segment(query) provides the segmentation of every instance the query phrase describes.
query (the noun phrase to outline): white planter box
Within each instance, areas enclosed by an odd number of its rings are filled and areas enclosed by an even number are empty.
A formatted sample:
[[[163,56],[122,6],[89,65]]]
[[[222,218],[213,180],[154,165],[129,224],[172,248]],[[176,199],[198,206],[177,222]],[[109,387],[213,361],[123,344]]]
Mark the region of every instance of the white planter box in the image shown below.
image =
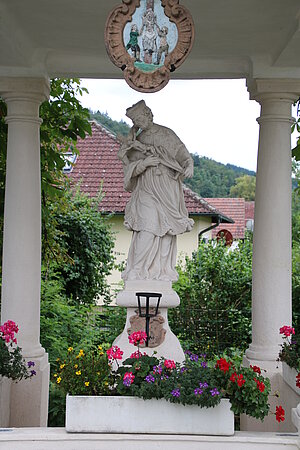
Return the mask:
[[[299,389],[296,385],[296,377],[298,373],[296,370],[297,369],[292,368],[289,366],[284,362],[282,362],[283,376],[284,379],[287,384],[299,395],[300,395],[300,387]]]
[[[116,396],[67,396],[66,405],[66,432],[113,433],[180,434],[211,435],[234,435],[234,414],[230,409],[231,405],[228,399],[222,399],[220,404],[213,408],[201,408],[196,405],[189,405],[185,406],[171,403],[164,400],[144,400],[136,397]]]

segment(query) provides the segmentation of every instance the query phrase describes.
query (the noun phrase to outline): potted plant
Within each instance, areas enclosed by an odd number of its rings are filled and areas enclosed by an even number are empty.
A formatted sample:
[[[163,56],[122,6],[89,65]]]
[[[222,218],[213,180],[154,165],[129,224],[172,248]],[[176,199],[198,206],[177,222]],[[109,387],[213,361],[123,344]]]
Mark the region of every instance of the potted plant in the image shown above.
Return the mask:
[[[66,429],[71,432],[177,433],[190,434],[214,434],[229,435],[234,433],[234,414],[244,413],[262,420],[269,412],[268,397],[270,393],[270,381],[262,375],[260,368],[255,366],[248,368],[235,365],[233,361],[223,358],[208,361],[205,355],[197,355],[187,351],[185,363],[180,364],[170,360],[143,353],[139,347],[146,338],[144,332],[139,331],[129,336],[129,341],[138,347],[126,361],[122,360],[123,351],[115,345],[105,351],[103,345],[88,352],[82,349],[78,352],[69,346],[67,358],[59,362],[58,369],[54,376],[57,383],[67,394]],[[284,409],[278,405],[275,414],[279,422],[284,420]]]
[[[7,427],[9,423],[10,405],[10,388],[12,380],[16,382],[24,378],[30,378],[36,374],[34,369],[35,363],[31,361],[26,362],[22,355],[22,349],[17,344],[17,340],[14,334],[18,333],[19,329],[16,323],[8,319],[4,324],[0,326],[0,406],[0,427]]]
[[[284,326],[280,328],[280,333],[283,338],[283,344],[281,345],[281,349],[279,353],[279,359],[283,364],[283,378],[287,383],[296,393],[300,395],[300,337],[295,334],[295,329],[290,326]]]

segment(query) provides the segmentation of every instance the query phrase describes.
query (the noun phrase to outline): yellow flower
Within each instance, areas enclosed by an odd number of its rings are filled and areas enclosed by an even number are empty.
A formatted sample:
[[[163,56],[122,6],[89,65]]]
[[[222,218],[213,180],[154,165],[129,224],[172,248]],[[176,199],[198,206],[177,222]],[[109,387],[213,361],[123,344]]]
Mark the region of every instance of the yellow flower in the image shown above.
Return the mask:
[[[78,368],[78,364],[75,364],[74,367],[76,370]]]
[[[80,349],[79,354],[78,352],[77,358],[79,358],[85,355],[84,354],[84,353],[82,349]]]
[[[58,358],[57,357],[56,362],[60,361],[60,358]]]
[[[85,386],[88,387],[90,383],[89,382],[85,382]]]
[[[101,351],[99,354],[101,356],[105,355],[103,354],[105,353]]]
[[[104,385],[107,386],[110,384],[106,381],[105,383],[104,381]]]
[[[68,350],[68,352],[72,352],[73,351],[73,347],[69,347]]]
[[[81,375],[81,371],[79,369],[77,372],[76,370],[76,375]]]
[[[98,348],[99,351],[102,351],[103,350],[102,346],[99,345]]]
[[[56,372],[53,376],[56,378],[57,376]]]
[[[61,382],[61,377],[58,377],[56,381],[58,384]]]
[[[65,364],[61,364],[60,367],[60,369],[63,369],[65,366]]]
[[[100,372],[97,372],[97,375],[100,375]]]

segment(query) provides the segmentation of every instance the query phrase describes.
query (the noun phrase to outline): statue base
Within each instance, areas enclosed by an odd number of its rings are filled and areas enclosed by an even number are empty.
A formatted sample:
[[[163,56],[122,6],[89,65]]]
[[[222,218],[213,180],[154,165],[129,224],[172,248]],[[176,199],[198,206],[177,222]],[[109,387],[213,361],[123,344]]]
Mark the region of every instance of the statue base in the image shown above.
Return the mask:
[[[178,339],[169,327],[167,314],[168,308],[175,307],[181,303],[178,295],[172,288],[172,283],[167,281],[151,280],[136,280],[125,282],[125,289],[118,294],[116,302],[120,306],[127,307],[127,316],[124,330],[116,339],[113,344],[121,348],[123,352],[123,361],[138,349],[128,342],[128,335],[136,331],[142,330],[146,330],[146,319],[139,316],[138,304],[136,293],[141,292],[161,293],[162,295],[159,306],[158,314],[150,319],[148,348],[144,345],[139,347],[141,352],[152,356],[155,351],[155,356],[173,360],[180,363],[185,360],[185,356]],[[150,300],[150,313],[154,315],[158,299],[154,298]],[[142,313],[146,312],[142,304]]]

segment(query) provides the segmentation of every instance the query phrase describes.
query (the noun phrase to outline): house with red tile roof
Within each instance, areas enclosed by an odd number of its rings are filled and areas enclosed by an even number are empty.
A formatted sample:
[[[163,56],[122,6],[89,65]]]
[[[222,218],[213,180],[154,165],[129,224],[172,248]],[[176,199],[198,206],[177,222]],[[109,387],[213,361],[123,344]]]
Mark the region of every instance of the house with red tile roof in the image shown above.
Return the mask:
[[[234,223],[221,224],[212,230],[212,237],[214,238],[218,236],[222,232],[228,231],[232,236],[233,240],[244,239],[245,235],[245,213],[246,203],[244,198],[207,198],[206,200],[215,208],[222,211],[225,215],[231,217],[234,221]]]
[[[73,165],[66,166],[73,185],[80,184],[81,191],[95,198],[101,189],[103,196],[99,206],[102,213],[113,214],[110,220],[111,225],[116,237],[115,250],[119,262],[126,260],[132,233],[124,228],[123,223],[125,208],[131,194],[124,190],[123,167],[117,156],[120,145],[115,135],[93,120],[92,124],[92,135],[78,141],[79,155]],[[191,232],[178,236],[178,255],[186,254],[191,255],[198,245],[199,237],[210,237],[211,229],[216,223],[229,224],[234,221],[212,204],[184,186],[184,193],[185,201],[189,214],[193,219],[195,224]],[[113,284],[115,279],[120,280],[120,273],[115,273],[110,281]]]

